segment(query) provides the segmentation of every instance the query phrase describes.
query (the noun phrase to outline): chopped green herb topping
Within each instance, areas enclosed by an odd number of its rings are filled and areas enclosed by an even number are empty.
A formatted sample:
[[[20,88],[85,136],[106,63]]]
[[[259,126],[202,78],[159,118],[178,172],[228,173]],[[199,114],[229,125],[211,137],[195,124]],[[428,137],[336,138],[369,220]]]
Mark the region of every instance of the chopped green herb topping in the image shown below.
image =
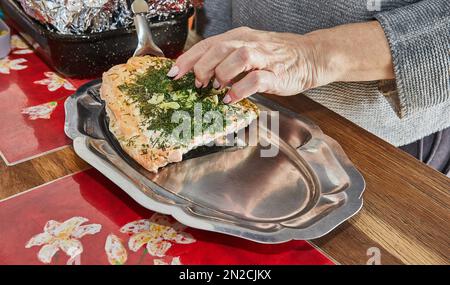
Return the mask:
[[[222,100],[227,90],[222,90],[218,91],[210,87],[202,89],[200,93],[196,88],[194,83],[195,79],[193,74],[189,73],[179,80],[173,80],[166,76],[172,65],[172,61],[168,60],[162,62],[163,66],[158,68],[150,67],[143,75],[138,75],[133,83],[124,84],[118,87],[123,92],[130,98],[126,102],[136,103],[144,120],[143,124],[150,131],[160,132],[162,136],[170,136],[173,132],[180,124],[180,122],[172,122],[172,117],[176,111],[182,111],[189,115],[191,119],[191,131],[193,136],[195,120],[194,117],[195,108],[201,104],[201,111],[203,115],[210,111],[216,111],[222,114],[223,121],[222,126],[226,127],[225,114],[237,110],[235,106],[225,105]],[[153,146],[164,147],[164,140],[159,139],[149,143]],[[201,121],[202,131],[207,130],[211,132],[211,124],[202,122]],[[179,142],[181,146],[186,142]]]

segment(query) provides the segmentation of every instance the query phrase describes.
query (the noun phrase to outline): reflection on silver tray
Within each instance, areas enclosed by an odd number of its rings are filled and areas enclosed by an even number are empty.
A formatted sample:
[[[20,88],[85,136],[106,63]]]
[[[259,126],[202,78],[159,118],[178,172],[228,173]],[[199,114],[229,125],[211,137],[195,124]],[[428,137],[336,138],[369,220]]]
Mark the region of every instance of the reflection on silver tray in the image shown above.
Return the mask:
[[[280,130],[280,149],[277,156],[270,158],[260,157],[261,145],[240,148],[211,148],[207,153],[193,149],[182,162],[166,166],[156,174],[148,172],[124,153],[109,130],[103,103],[98,94],[101,81],[93,81],[80,88],[77,93],[67,99],[65,104],[66,114],[65,132],[73,140],[76,153],[114,182],[139,203],[150,210],[171,215],[187,226],[228,234],[263,243],[277,243],[297,239],[307,240],[321,237],[358,212],[362,206],[362,196],[365,186],[364,179],[352,164],[336,141],[323,134],[319,128],[307,119],[282,107],[259,95],[253,96],[251,100],[262,110],[279,110]]]

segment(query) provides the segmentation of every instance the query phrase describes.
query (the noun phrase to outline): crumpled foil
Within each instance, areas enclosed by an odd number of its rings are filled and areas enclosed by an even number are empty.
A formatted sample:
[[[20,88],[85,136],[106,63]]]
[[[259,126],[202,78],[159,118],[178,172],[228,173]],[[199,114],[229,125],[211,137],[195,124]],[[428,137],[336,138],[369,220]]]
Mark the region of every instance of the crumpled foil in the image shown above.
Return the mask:
[[[126,0],[18,0],[27,14],[44,24],[50,29],[62,34],[75,34],[92,33],[110,30],[129,25],[130,15]]]
[[[198,0],[147,0],[149,7],[149,13],[147,14],[147,18],[155,17],[166,18],[175,13],[179,13],[187,10],[193,6],[198,7],[202,5],[202,1]]]
[[[17,0],[21,5],[26,13],[43,24],[49,29],[61,34],[77,34],[94,33],[106,31],[124,27],[129,27],[133,25],[132,13],[126,0]],[[149,4],[149,11],[147,18],[159,17],[161,18],[168,17],[174,13],[182,13],[188,9],[199,0],[148,0]]]

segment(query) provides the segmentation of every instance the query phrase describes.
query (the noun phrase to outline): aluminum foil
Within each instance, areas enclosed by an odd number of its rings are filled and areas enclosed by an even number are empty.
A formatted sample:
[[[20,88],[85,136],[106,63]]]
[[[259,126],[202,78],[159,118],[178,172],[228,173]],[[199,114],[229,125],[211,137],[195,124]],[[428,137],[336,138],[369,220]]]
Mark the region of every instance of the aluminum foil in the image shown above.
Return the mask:
[[[21,5],[26,13],[43,24],[49,29],[57,32],[61,34],[75,34],[96,33],[133,25],[132,14],[127,0],[17,0]],[[154,17],[166,18],[175,13],[181,13],[186,11],[193,5],[197,5],[202,2],[198,0],[149,0],[149,12],[146,17],[150,19]]]
[[[173,14],[180,13],[186,11],[193,6],[197,7],[202,5],[202,1],[198,0],[148,0],[149,6],[149,13],[147,14],[147,18],[155,17],[166,18]]]

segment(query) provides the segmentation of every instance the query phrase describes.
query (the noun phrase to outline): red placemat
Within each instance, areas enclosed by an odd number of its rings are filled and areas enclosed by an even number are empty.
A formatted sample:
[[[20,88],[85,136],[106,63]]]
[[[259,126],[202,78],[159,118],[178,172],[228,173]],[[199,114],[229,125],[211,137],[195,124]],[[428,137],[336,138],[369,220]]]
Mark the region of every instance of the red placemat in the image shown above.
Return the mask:
[[[334,264],[306,241],[293,241],[282,244],[272,245],[260,244],[229,236],[185,227],[168,216],[154,213],[138,205],[120,189],[94,169],[65,177],[0,202],[0,264]]]
[[[0,134],[0,153],[7,164],[12,165],[55,150],[71,143],[64,133],[64,101],[77,88],[86,82],[86,80],[66,80],[50,69],[22,40],[18,35],[12,35],[12,51],[10,55],[0,60]]]

